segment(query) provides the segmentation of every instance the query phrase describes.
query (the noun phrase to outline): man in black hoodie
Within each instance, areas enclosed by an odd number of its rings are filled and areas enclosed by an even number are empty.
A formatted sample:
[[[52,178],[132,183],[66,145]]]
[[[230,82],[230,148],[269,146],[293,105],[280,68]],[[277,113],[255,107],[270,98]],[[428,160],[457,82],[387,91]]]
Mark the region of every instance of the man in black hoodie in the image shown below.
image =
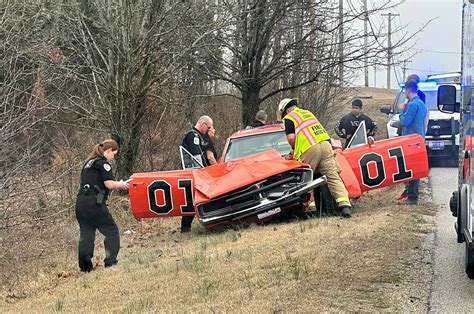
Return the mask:
[[[368,136],[372,136],[376,133],[377,129],[377,125],[371,118],[366,115],[362,113],[362,101],[359,99],[354,99],[352,102],[352,107],[351,112],[341,118],[339,122],[336,124],[335,129],[336,134],[340,137],[346,139],[344,146],[345,149],[349,143],[351,138],[359,126],[361,121],[365,121],[365,124]]]

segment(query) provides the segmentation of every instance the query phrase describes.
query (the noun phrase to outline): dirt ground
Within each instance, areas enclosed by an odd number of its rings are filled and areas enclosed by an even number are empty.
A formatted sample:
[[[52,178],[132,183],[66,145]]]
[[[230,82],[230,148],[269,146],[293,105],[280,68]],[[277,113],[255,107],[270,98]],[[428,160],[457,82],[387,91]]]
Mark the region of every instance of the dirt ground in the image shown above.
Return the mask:
[[[51,272],[38,274],[24,290],[3,291],[0,300],[0,312],[165,312],[313,312],[317,311],[398,312],[426,312],[432,273],[432,255],[434,219],[436,208],[431,202],[431,194],[428,181],[424,180],[421,187],[422,200],[418,206],[396,206],[396,199],[403,187],[395,186],[367,193],[354,202],[354,217],[344,220],[337,217],[321,217],[210,234],[195,223],[190,234],[178,233],[179,219],[134,221],[123,208],[127,207],[126,199],[116,198],[111,208],[121,230],[121,248],[119,265],[106,269],[102,268],[104,253],[103,246],[98,236],[95,260],[99,267],[88,275],[78,272],[74,252],[69,252]],[[356,89],[354,93],[362,97],[364,104],[363,111],[379,123],[379,137],[383,138],[387,116],[379,111],[380,105],[390,103],[396,92],[376,89]]]

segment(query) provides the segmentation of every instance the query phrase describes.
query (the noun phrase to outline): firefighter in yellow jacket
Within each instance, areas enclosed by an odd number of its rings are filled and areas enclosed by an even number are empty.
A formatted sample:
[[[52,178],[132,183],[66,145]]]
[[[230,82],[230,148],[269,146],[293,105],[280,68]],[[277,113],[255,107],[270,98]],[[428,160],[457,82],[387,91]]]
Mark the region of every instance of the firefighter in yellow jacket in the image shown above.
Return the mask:
[[[284,124],[287,137],[289,143],[293,149],[293,158],[308,164],[312,167],[314,173],[320,173],[327,177],[327,184],[332,196],[335,200],[341,213],[341,217],[347,218],[351,217],[351,205],[349,200],[348,193],[339,175],[340,170],[337,164],[330,142],[330,137],[324,128],[315,116],[309,111],[297,107],[297,99],[286,99],[282,100],[279,104],[278,109],[278,113]]]

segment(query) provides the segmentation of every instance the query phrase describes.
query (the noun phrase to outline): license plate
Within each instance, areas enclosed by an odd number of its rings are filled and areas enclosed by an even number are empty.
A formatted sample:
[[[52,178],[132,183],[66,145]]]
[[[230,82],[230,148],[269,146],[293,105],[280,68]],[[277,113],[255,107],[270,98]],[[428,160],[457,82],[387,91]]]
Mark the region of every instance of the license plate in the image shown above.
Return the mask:
[[[444,150],[444,141],[430,141],[429,143],[428,141],[429,149],[432,150]]]
[[[276,214],[281,212],[281,210],[278,206],[277,208],[272,209],[268,211],[261,213],[257,215],[258,219],[262,219]]]

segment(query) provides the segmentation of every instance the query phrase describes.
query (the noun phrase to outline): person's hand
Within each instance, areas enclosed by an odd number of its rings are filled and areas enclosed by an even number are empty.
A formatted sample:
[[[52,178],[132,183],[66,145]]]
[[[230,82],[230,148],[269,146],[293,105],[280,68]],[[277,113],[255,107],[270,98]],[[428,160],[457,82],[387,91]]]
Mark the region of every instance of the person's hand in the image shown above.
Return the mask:
[[[129,184],[126,182],[122,180],[121,180],[117,183],[119,183],[119,189],[121,189],[125,190],[129,188]]]
[[[408,101],[407,100],[405,101],[400,104],[399,103],[399,108],[400,110],[406,108]]]

